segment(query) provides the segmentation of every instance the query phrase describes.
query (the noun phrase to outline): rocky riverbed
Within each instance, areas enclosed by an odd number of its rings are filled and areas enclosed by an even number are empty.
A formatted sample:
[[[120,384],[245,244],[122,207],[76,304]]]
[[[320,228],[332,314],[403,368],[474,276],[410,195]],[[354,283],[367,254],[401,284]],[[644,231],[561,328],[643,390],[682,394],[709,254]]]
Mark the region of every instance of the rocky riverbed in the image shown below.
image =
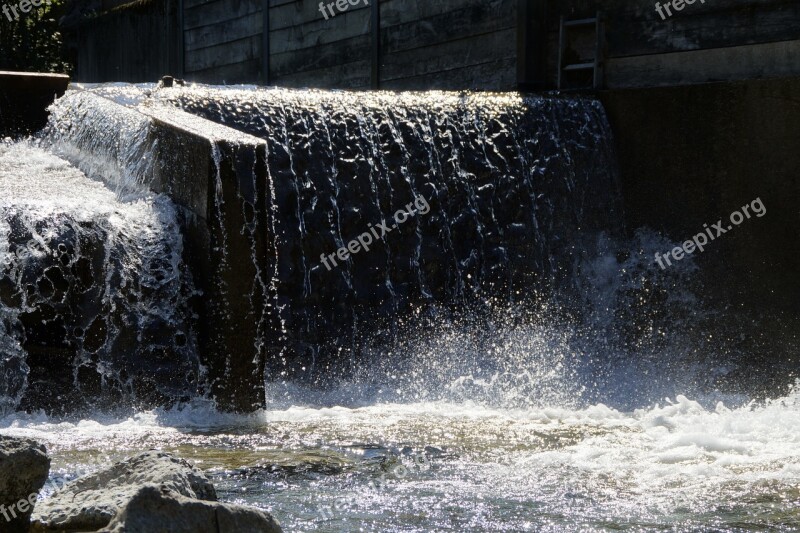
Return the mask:
[[[97,531],[121,533],[144,532],[198,533],[251,532],[278,533],[282,531],[276,520],[269,514],[255,508],[218,502],[215,488],[205,474],[185,461],[168,453],[156,451],[143,452],[88,475],[83,476],[57,489],[50,497],[39,501],[39,493],[44,487],[50,468],[50,459],[44,446],[32,440],[0,436],[0,531],[12,533],[70,531]]]

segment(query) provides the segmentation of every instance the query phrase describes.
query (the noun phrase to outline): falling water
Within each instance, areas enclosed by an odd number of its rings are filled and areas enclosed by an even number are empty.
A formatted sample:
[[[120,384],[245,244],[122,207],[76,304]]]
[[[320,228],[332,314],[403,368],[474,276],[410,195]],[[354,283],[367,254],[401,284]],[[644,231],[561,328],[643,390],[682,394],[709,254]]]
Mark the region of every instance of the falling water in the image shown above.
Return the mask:
[[[261,138],[267,141],[269,186],[260,190],[270,191],[271,227],[261,232],[275,235],[274,254],[260,271],[273,272],[274,302],[285,337],[279,343],[280,353],[268,354],[272,379],[309,377],[316,383],[363,359],[363,341],[385,342],[398,336],[397,322],[412,313],[492,298],[518,303],[567,279],[583,249],[587,236],[602,231],[620,234],[621,218],[614,157],[606,118],[597,101],[559,100],[500,95],[435,93],[368,94],[281,90],[229,90],[197,87],[158,90],[153,98]],[[339,258],[321,261],[380,224],[394,232],[344,261]],[[431,209],[401,224],[394,223],[395,213],[421,198]]]
[[[0,345],[5,349],[2,364],[4,409],[48,407],[52,412],[69,412],[88,408],[93,401],[120,402],[124,405],[156,405],[193,395],[197,387],[199,367],[190,326],[188,300],[193,290],[182,261],[182,240],[175,210],[168,198],[144,192],[134,195],[130,186],[123,201],[102,182],[94,181],[66,161],[28,142],[0,146],[0,284]]]
[[[366,94],[197,87],[169,89],[118,86],[93,89],[121,105],[96,111],[65,99],[55,106],[53,129],[41,146],[25,143],[0,147],[0,274],[0,391],[7,409],[39,400],[29,394],[39,379],[61,377],[53,396],[99,391],[114,397],[158,396],[163,407],[118,417],[98,410],[82,418],[15,412],[0,420],[4,433],[41,439],[54,455],[53,477],[67,477],[135,451],[158,447],[193,459],[212,476],[224,500],[255,504],[273,512],[289,531],[706,531],[795,530],[800,524],[799,384],[781,366],[758,392],[746,384],[766,376],[754,361],[757,326],[705,301],[698,268],[687,260],[664,272],[652,262],[653,252],[673,247],[666,237],[645,229],[624,234],[610,132],[597,102],[467,94]],[[254,359],[268,359],[267,408],[248,415],[221,414],[204,395],[170,407],[200,383],[206,354],[197,348],[190,321],[193,286],[183,263],[182,207],[144,190],[158,146],[138,112],[169,104],[265,140],[266,169],[240,139],[233,163],[223,157],[224,142],[213,144],[212,253],[221,309],[239,297],[254,323],[241,325]],[[430,212],[414,217],[366,252],[361,250],[329,271],[320,261],[378,223],[384,223],[420,195],[430,204]],[[779,356],[797,350],[794,336]],[[47,352],[31,339],[46,339]],[[99,120],[107,133],[95,137]]]

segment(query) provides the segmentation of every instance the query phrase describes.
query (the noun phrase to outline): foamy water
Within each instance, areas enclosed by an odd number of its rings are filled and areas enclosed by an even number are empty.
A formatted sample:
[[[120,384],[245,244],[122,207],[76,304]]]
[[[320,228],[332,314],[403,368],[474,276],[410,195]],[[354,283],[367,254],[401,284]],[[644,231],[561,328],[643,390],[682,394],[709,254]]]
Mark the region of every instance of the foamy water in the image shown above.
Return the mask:
[[[0,143],[0,373],[0,413],[26,406],[26,393],[34,396],[29,402],[67,412],[81,408],[94,397],[105,395],[105,405],[149,400],[138,390],[147,389],[156,399],[195,391],[198,368],[186,313],[187,299],[193,289],[182,262],[183,242],[175,206],[168,197],[138,190],[134,182],[125,187],[92,179],[66,160],[38,146],[33,140],[16,143]],[[41,339],[48,338],[50,353],[39,355]],[[151,366],[156,354],[162,354],[162,368]]]
[[[750,369],[746,351],[735,357],[729,347],[739,339],[712,322],[691,289],[693,266],[688,261],[663,274],[652,263],[653,250],[670,249],[664,237],[641,231],[627,244],[600,234],[562,296],[529,312],[502,307],[482,318],[438,324],[425,330],[409,324],[410,334],[392,348],[379,347],[348,382],[321,391],[281,382],[267,384],[269,408],[244,417],[220,413],[202,398],[173,408],[113,415],[98,411],[80,418],[62,418],[36,413],[11,413],[0,418],[0,433],[44,442],[53,458],[52,479],[60,482],[97,469],[142,450],[157,448],[185,457],[209,473],[224,500],[257,505],[277,515],[287,531],[715,531],[800,530],[800,384],[765,401],[731,378],[737,368]],[[137,272],[153,258],[166,257],[156,284],[177,296],[181,245],[171,204],[167,198],[140,192],[131,176],[119,175],[108,185],[91,179],[64,160],[28,143],[0,146],[0,213],[41,237],[37,246],[23,240],[12,246],[12,227],[0,217],[0,255],[14,256],[7,270],[18,280],[25,267],[59,252],[55,237],[88,222],[98,227],[96,239],[118,248],[119,273]],[[0,328],[4,397],[16,400],[26,384],[8,379],[28,373],[21,344]],[[100,372],[108,382],[130,357],[112,349],[113,334],[101,353]],[[177,306],[140,303],[135,312],[158,314],[172,327],[179,321],[168,312]],[[27,311],[26,305],[1,309],[8,321]],[[118,285],[103,284],[104,301],[111,301]],[[121,153],[121,159],[138,159],[137,153]],[[788,387],[794,379],[785,376],[778,384]],[[92,168],[102,175],[107,161]]]
[[[640,530],[653,529],[737,531],[764,528],[791,530],[800,527],[800,398],[796,390],[784,398],[739,406],[709,405],[683,397],[626,413],[601,404],[574,409],[555,406],[532,409],[498,409],[468,402],[458,404],[443,402],[374,405],[356,408],[296,406],[240,417],[216,413],[209,405],[200,403],[180,409],[145,412],[123,420],[97,418],[79,421],[61,421],[41,416],[9,416],[1,422],[2,433],[44,441],[54,456],[54,475],[69,477],[72,471],[90,470],[138,450],[154,448],[177,452],[210,472],[226,500],[250,503],[270,510],[281,519],[287,531],[487,531]]]

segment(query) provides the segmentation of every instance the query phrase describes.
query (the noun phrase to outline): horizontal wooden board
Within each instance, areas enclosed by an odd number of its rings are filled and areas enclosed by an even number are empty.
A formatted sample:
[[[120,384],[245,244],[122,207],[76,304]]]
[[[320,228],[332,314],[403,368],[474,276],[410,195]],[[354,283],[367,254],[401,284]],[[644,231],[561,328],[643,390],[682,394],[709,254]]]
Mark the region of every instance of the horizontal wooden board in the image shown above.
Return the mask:
[[[471,8],[482,7],[492,14],[492,18],[508,18],[510,15],[501,0],[442,0],[430,1],[408,0],[385,0],[380,3],[381,9],[381,28],[387,28],[417,21],[421,21]]]
[[[213,3],[218,0],[184,0],[184,7],[187,8],[192,8],[208,4]]]
[[[205,48],[186,52],[185,57],[185,69],[187,73],[205,70],[215,67],[243,62],[261,58],[262,40],[260,35],[235,41]]]
[[[423,20],[406,23],[382,29],[381,33],[382,49],[384,53],[389,53],[429,46],[434,44],[516,27],[516,10],[517,0],[499,0],[497,4],[481,4],[431,17]],[[513,38],[507,45],[514,48],[517,44]],[[498,17],[498,12],[507,15]]]
[[[270,54],[270,71],[272,76],[284,76],[289,74],[329,68],[344,63],[349,63],[355,60],[369,60],[370,54],[370,35],[361,35],[326,45],[278,54]]]
[[[184,4],[184,29],[189,30],[206,26],[212,26],[227,21],[240,18],[253,13],[261,13],[263,0],[213,0],[193,7]]]
[[[260,82],[261,68],[261,63],[260,59],[256,59],[243,62],[215,67],[190,73],[185,76],[187,80],[193,82],[228,85],[248,83],[255,84]]]
[[[368,88],[370,81],[370,62],[361,60],[355,62],[342,64],[327,68],[282,76],[273,79],[274,85],[289,87],[304,87],[337,89]]]
[[[263,31],[263,20],[261,12],[247,15],[242,17],[217,24],[186,31],[185,34],[185,50],[190,51],[238,40],[256,35],[261,35]]]
[[[334,9],[337,14],[333,17],[327,12],[329,18],[327,20],[319,8],[320,0],[305,0],[301,1],[289,2],[279,6],[271,7],[270,12],[270,29],[271,31],[304,25],[310,23],[322,21],[331,24],[336,24],[339,17],[345,14],[361,10],[369,11],[372,8],[363,0],[361,0],[354,6],[348,3],[348,8],[345,12],[340,12]],[[325,0],[324,4],[329,4],[333,0]]]
[[[276,54],[309,48],[333,43],[369,33],[370,29],[370,10],[361,9],[339,15],[334,19],[327,21],[322,19],[302,25],[270,32],[271,51]]]
[[[516,59],[504,59],[483,64],[447,70],[425,75],[387,81],[382,84],[380,88],[390,90],[468,90],[490,90],[503,91],[516,90]]]
[[[484,64],[500,60],[509,59],[513,60],[516,56],[516,49],[508,44],[514,42],[516,31],[512,29],[507,29],[461,40],[448,42],[417,49],[386,54],[383,58],[383,63],[381,67],[381,80],[388,81],[400,78],[421,76],[477,64]]]

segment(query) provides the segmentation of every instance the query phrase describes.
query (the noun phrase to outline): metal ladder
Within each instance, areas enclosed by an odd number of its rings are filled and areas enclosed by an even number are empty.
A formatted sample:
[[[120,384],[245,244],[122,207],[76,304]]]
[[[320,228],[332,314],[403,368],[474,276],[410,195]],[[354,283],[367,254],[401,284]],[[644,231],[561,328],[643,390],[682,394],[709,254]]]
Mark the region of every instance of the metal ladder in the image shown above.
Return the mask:
[[[598,11],[594,18],[588,18],[572,20],[566,20],[564,16],[560,17],[559,47],[558,62],[557,88],[562,91],[564,82],[564,73],[593,70],[593,81],[591,87],[580,87],[575,89],[601,89],[603,81],[603,71],[604,29],[603,14]],[[595,34],[595,51],[593,60],[588,62],[568,64],[564,65],[567,42],[567,33],[572,28],[589,27],[594,26]]]

